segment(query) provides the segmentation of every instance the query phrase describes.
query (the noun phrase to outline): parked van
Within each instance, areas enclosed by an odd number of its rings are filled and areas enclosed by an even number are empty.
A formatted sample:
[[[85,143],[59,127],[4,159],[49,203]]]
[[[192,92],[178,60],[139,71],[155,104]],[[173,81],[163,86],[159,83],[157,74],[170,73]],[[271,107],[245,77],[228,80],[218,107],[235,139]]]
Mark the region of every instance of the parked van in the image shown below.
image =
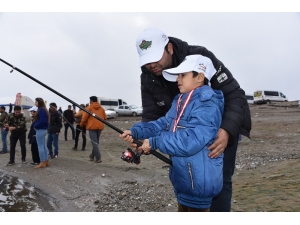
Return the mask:
[[[254,96],[251,94],[246,94],[246,97],[248,104],[253,104],[254,102]]]
[[[265,103],[269,104],[273,102],[281,102],[288,101],[288,100],[285,95],[281,92],[277,91],[263,90],[258,90],[254,92],[254,104],[265,104]]]
[[[127,103],[121,99],[112,99],[101,97],[97,97],[100,104],[104,109],[109,110],[114,110],[114,108],[119,106],[120,105],[127,105]]]

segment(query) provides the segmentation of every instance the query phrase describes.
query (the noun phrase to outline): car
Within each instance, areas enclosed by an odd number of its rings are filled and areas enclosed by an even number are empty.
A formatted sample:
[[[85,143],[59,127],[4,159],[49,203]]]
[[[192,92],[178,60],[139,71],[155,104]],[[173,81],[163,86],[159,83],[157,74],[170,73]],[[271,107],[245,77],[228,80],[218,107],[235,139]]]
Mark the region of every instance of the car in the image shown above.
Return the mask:
[[[253,104],[254,102],[254,96],[251,94],[246,94],[246,97],[248,104]]]
[[[135,105],[121,105],[119,106],[114,108],[115,113],[116,111],[117,116],[141,116],[143,111],[144,110],[140,108]]]
[[[117,116],[115,111],[111,110],[105,110],[106,115],[108,119],[113,118],[115,118]]]

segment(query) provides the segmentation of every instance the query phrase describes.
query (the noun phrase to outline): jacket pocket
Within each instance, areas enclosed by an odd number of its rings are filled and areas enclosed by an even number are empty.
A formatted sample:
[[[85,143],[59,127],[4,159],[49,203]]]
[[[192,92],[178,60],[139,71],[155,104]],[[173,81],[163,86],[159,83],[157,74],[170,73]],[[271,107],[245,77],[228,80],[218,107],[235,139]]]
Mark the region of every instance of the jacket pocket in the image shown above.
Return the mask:
[[[194,182],[192,170],[191,164],[189,161],[187,165],[188,167],[188,172],[190,177],[191,187],[193,190],[194,188]]]

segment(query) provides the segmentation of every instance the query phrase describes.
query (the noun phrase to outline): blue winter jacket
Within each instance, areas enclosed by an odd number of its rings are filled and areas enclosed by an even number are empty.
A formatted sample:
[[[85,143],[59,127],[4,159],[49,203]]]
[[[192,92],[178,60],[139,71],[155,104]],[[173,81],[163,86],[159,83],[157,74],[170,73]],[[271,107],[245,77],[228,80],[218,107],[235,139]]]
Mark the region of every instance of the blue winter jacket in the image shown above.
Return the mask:
[[[222,188],[223,182],[223,154],[213,160],[207,156],[209,152],[208,147],[212,144],[216,137],[222,121],[222,116],[224,109],[224,98],[221,90],[214,90],[210,87],[206,85],[195,90],[178,123],[175,132],[171,132],[177,115],[176,109],[177,101],[180,95],[179,93],[174,99],[171,108],[164,117],[162,117],[155,121],[137,123],[130,129],[134,139],[145,139],[149,138],[149,143],[153,150],[159,149],[162,152],[169,155],[172,162],[169,172],[169,177],[174,187],[174,191],[177,197],[177,201],[183,205],[195,208],[209,208],[211,204],[212,198],[218,195]],[[183,103],[187,97],[188,93],[185,93],[182,98]]]
[[[42,130],[48,129],[49,125],[49,123],[47,118],[47,114],[44,108],[39,108],[38,111],[37,110],[39,120],[34,123],[34,128],[37,129],[44,129]]]

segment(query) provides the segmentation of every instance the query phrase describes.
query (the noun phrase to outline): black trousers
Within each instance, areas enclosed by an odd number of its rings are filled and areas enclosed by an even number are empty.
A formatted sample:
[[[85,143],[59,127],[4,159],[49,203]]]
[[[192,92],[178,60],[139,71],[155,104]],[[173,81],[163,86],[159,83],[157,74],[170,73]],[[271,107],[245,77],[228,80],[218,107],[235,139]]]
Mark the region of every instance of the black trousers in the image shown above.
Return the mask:
[[[64,132],[65,140],[67,140],[67,133],[69,126],[72,132],[72,139],[75,139],[75,132],[73,124],[69,124],[68,121],[65,125],[64,123],[65,131]]]
[[[11,162],[15,162],[15,149],[18,139],[20,144],[21,150],[22,160],[25,160],[26,158],[26,132],[22,132],[22,133],[15,134],[17,133],[11,133],[10,138],[10,160]]]
[[[197,208],[194,208],[186,206],[183,205],[178,202],[178,212],[210,212],[210,208],[201,209]]]
[[[39,154],[38,147],[37,143],[32,143],[31,145],[32,159],[34,163],[38,163],[38,164],[40,163],[40,159]]]
[[[79,125],[76,125],[76,130],[75,145],[76,149],[78,145],[79,137],[80,133],[82,133],[82,137],[83,141],[82,145],[82,149],[85,149],[86,143],[86,128],[85,126],[81,128]]]

